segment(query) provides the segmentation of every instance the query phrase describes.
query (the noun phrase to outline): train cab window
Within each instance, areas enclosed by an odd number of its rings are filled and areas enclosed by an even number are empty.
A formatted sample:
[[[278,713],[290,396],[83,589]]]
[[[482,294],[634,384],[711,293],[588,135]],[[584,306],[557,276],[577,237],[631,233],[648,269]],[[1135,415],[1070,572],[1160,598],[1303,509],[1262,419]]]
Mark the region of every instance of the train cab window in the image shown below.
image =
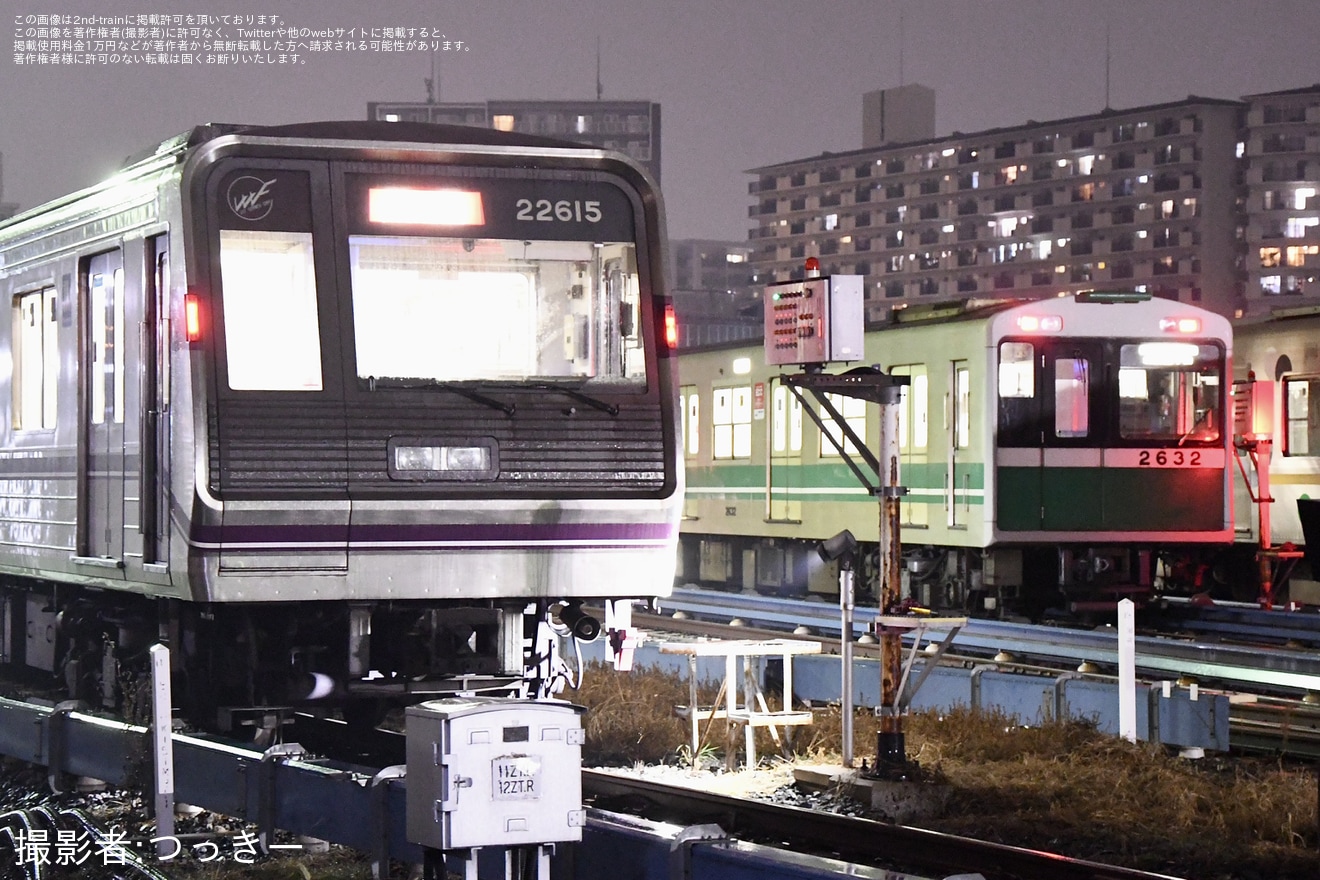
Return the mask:
[[[1034,397],[1034,364],[1035,360],[1034,345],[1028,342],[1005,342],[1000,344],[1000,357],[998,375],[998,394],[1001,399],[1010,398],[1028,399]]]
[[[318,391],[322,390],[321,351],[311,233],[238,230],[220,230],[220,257],[224,294],[224,326],[229,387],[234,390],[271,391]]]
[[[866,400],[827,393],[827,398],[836,411],[843,416],[846,424],[851,431],[865,442],[866,436],[866,417],[867,409]],[[836,442],[842,445],[849,456],[856,456],[858,451],[853,443],[846,438],[843,431],[823,407],[820,415],[825,427],[825,435],[821,436],[820,456],[839,456],[835,442],[831,442],[827,437],[833,437]]]
[[[681,413],[681,434],[684,452],[688,458],[697,456],[700,450],[700,399],[696,386],[685,386],[680,389]]]
[[[1118,377],[1120,437],[1127,440],[1154,441],[1217,441],[1221,435],[1222,414],[1220,404],[1223,357],[1217,346],[1187,342],[1150,341],[1121,345]]]
[[[13,428],[17,430],[39,430],[55,428],[59,355],[57,344],[58,321],[54,287],[14,296],[11,315],[12,337],[12,400]]]
[[[1285,435],[1284,452],[1285,456],[1300,456],[1311,457],[1320,456],[1320,377],[1292,377],[1284,379]]]
[[[1054,363],[1054,435],[1060,438],[1078,438],[1088,436],[1090,429],[1089,424],[1090,400],[1090,366],[1087,359],[1058,357]]]
[[[349,238],[354,336],[358,378],[369,388],[396,383],[467,381],[588,380],[596,384],[643,385],[646,377],[638,304],[640,295],[634,244],[617,242],[508,240],[415,236],[354,235]]]
[[[712,418],[713,438],[713,458],[718,459],[746,459],[751,457],[751,430],[752,414],[750,385],[715,389],[713,396]]]

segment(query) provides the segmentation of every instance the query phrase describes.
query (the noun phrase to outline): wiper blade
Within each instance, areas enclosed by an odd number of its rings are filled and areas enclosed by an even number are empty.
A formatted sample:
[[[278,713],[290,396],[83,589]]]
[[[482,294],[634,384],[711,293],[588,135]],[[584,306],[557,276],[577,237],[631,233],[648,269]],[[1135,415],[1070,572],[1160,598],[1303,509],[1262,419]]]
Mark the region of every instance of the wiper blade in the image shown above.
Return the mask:
[[[539,390],[548,391],[560,394],[604,412],[612,416],[617,416],[620,410],[618,406],[588,395],[578,390],[549,383],[531,383],[529,387]]]
[[[513,415],[517,405],[499,400],[472,390],[464,386],[446,382],[397,379],[379,379],[375,377],[367,377],[367,389],[373,391],[379,387],[407,389],[438,390],[456,394],[469,400],[500,411],[507,415]]]

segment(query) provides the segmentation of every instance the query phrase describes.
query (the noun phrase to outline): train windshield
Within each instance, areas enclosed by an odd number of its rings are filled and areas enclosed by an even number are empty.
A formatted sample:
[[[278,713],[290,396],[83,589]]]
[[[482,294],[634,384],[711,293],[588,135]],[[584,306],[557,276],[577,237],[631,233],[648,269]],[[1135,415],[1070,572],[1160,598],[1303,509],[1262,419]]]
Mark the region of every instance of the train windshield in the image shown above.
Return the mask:
[[[1146,341],[1121,345],[1118,375],[1120,410],[1120,434],[1123,439],[1178,440],[1188,439],[1210,441],[1219,439],[1221,420],[1217,411],[1221,394],[1222,371],[1220,351],[1216,345],[1163,341]]]
[[[542,381],[640,386],[646,382],[635,246],[632,242],[550,241],[391,235],[352,235],[349,239],[354,337],[358,378],[367,386],[437,382]]]

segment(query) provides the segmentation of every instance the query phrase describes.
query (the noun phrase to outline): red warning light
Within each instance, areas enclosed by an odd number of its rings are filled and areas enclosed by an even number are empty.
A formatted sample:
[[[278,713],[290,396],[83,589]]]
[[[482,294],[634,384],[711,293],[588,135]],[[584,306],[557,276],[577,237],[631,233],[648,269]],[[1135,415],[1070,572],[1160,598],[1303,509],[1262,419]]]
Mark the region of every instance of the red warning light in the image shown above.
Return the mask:
[[[806,259],[804,266],[806,277],[811,278],[815,278],[820,276],[820,261],[814,256]]]

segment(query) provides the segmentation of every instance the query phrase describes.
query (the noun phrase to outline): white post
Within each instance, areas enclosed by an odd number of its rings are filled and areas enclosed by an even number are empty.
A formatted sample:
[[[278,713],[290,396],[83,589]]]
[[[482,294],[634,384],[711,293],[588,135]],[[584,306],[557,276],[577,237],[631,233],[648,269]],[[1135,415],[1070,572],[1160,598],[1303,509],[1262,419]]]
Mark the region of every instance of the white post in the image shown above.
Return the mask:
[[[1119,676],[1119,735],[1132,742],[1137,740],[1136,723],[1135,639],[1135,606],[1131,599],[1123,599],[1118,604],[1118,654]]]
[[[854,718],[853,689],[853,649],[854,575],[851,568],[841,568],[840,577],[841,633],[840,647],[841,669],[841,719],[842,763],[845,768],[853,767],[853,734]]]
[[[171,839],[174,834],[174,792],[172,736],[172,699],[170,681],[170,657],[168,647],[158,643],[150,647],[149,654],[151,662],[153,723],[152,734],[154,760],[154,802],[157,826],[157,837],[162,838],[157,845],[157,855],[163,857],[170,856],[177,848]]]

